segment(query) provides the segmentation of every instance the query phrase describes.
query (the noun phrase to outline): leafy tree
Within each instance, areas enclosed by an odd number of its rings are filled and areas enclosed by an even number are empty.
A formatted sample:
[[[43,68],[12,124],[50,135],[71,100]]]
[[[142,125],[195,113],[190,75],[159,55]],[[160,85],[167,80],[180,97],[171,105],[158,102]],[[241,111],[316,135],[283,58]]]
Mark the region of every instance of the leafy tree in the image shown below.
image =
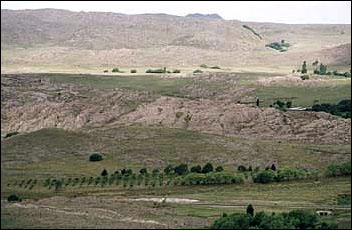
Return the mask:
[[[318,74],[325,75],[327,70],[327,65],[323,65],[321,62],[319,69],[319,70],[320,73]]]
[[[201,173],[202,171],[202,167],[199,165],[195,166],[193,166],[190,171],[193,173]]]
[[[145,168],[141,168],[143,169],[140,169],[139,173],[140,171],[140,174],[146,174],[147,173],[147,169]]]
[[[104,177],[108,176],[108,173],[106,169],[104,169],[101,174],[102,177]]]
[[[250,203],[247,207],[247,211],[246,209],[247,214],[248,214],[253,217],[254,215],[254,209],[252,205]]]
[[[175,173],[179,175],[183,175],[189,173],[188,166],[187,164],[180,164],[180,165],[175,167],[174,169]]]
[[[205,174],[213,171],[213,165],[211,163],[207,163],[202,169],[202,173],[206,173]]]
[[[159,169],[154,169],[152,172],[153,175],[155,175],[159,173]]]
[[[165,166],[164,173],[167,175],[172,174],[174,171],[174,167],[173,166],[169,164],[166,168]]]
[[[112,69],[112,72],[119,72],[119,68],[116,68],[116,67]]]
[[[256,173],[258,174],[255,174],[253,179],[255,183],[270,183],[275,181],[275,176],[276,178],[275,172],[270,169],[268,170],[263,171]]]
[[[307,73],[307,68],[306,61],[304,61],[302,67],[301,73],[303,74]]]
[[[10,194],[12,195],[9,195],[7,199],[9,203],[10,202],[22,201],[19,197],[19,196],[15,194]]]
[[[99,153],[94,153],[90,155],[89,160],[90,161],[99,161],[103,160],[102,154],[101,156]]]
[[[218,166],[215,170],[217,172],[222,172],[223,171],[223,167],[222,166]]]
[[[276,167],[274,163],[273,165],[272,163],[271,170],[276,171]]]
[[[242,165],[239,165],[237,169],[239,172],[243,172],[247,171],[246,167]]]

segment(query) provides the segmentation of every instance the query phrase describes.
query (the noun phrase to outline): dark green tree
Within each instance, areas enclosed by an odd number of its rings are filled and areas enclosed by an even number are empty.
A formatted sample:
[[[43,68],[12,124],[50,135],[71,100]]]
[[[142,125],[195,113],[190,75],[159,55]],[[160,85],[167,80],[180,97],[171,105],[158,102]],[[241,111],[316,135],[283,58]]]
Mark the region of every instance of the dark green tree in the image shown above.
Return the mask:
[[[247,207],[247,211],[246,209],[247,214],[251,215],[253,218],[254,214],[254,209],[252,205],[250,203]]]
[[[201,173],[202,171],[202,167],[199,165],[195,166],[193,166],[190,171],[193,173]]]
[[[304,61],[302,67],[301,73],[303,74],[307,73],[307,68],[306,61]]]
[[[101,174],[102,177],[104,177],[108,176],[108,173],[106,169],[104,169]]]
[[[223,171],[223,167],[222,166],[218,166],[215,170],[217,172],[222,172]]]
[[[207,163],[202,169],[202,173],[204,173],[205,174],[213,171],[213,165],[211,163]]]
[[[187,164],[181,164],[177,166],[176,166],[174,170],[176,174],[181,175],[183,175],[189,173],[188,166]]]

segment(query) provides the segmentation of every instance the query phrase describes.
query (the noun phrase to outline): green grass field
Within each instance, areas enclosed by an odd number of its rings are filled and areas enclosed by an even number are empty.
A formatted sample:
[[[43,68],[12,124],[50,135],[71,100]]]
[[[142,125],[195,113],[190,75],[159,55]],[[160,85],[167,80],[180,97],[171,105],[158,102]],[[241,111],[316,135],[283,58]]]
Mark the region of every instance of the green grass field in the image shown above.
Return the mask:
[[[261,99],[262,103],[261,106],[268,106],[278,99],[283,98],[292,98],[285,101],[290,100],[293,102],[293,106],[311,107],[315,102],[320,103],[337,103],[342,100],[347,99],[351,99],[351,79],[345,79],[337,80],[331,79],[329,82],[322,85],[312,86],[265,86],[259,87],[250,94],[256,96]]]

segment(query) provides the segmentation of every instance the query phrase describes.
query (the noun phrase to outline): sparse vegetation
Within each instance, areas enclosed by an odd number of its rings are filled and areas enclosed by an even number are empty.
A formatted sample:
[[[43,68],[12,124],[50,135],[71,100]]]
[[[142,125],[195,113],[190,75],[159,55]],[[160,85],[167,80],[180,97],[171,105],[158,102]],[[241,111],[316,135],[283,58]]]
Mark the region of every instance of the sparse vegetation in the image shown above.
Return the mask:
[[[199,73],[203,73],[203,71],[198,69],[196,70],[194,70],[193,73],[195,74]]]
[[[4,138],[8,138],[12,136],[18,135],[20,133],[16,131],[12,131],[14,132],[10,132],[5,135]]]

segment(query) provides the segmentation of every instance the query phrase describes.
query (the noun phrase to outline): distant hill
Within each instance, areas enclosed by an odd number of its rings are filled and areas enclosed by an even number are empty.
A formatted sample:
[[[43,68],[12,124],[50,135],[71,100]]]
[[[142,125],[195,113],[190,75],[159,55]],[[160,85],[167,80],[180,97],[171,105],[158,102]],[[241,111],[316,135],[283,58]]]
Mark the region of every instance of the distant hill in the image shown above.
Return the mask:
[[[199,14],[191,14],[184,17],[162,14],[150,14],[130,15],[107,12],[73,12],[66,10],[46,9],[36,10],[1,10],[1,64],[6,66],[11,65],[78,65],[82,66],[99,65],[152,66],[198,66],[202,64],[226,66],[255,65],[299,65],[303,60],[312,61],[319,59],[325,63],[350,63],[350,53],[346,50],[350,45],[351,33],[351,25],[293,25],[270,23],[243,22],[234,20],[204,20],[204,18],[222,18],[216,14],[205,15]],[[281,41],[283,39],[291,44],[289,51],[280,53],[264,47],[270,42]],[[244,27],[245,25],[253,29],[259,36]]]
[[[193,14],[189,14],[185,16],[188,17],[203,18],[218,19],[223,19],[220,15],[216,14],[204,14],[197,13]]]

